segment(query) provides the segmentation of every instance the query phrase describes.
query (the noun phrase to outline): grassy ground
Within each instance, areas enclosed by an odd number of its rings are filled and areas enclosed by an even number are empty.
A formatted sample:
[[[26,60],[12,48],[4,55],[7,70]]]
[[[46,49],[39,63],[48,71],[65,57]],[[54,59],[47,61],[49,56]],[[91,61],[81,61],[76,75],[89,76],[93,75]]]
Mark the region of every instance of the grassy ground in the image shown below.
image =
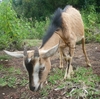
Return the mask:
[[[91,68],[78,67],[75,71],[75,73],[71,79],[63,80],[64,72],[64,70],[61,70],[57,68],[53,68],[51,73],[48,78],[48,85],[44,85],[46,86],[41,90],[39,92],[42,98],[40,99],[46,99],[46,97],[48,97],[52,95],[53,94],[49,93],[50,91],[58,93],[63,96],[71,99],[81,99],[79,98],[86,99],[99,99],[100,95],[100,76],[99,78],[96,74],[94,75]],[[12,88],[16,88],[20,87],[25,86],[28,84],[28,76],[26,75],[23,76],[23,73],[19,70],[21,69],[15,69],[14,67],[4,68],[4,66],[0,65],[0,86],[5,87],[3,86],[8,86]]]
[[[4,95],[4,96],[8,97],[3,99],[12,99],[9,97],[14,97],[12,98],[16,99],[15,96],[19,98],[20,99],[57,99],[100,99],[100,76],[97,75],[93,73],[93,68],[87,68],[83,66],[80,65],[85,62],[81,62],[84,60],[80,58],[80,63],[78,61],[79,67],[77,64],[78,55],[80,57],[80,53],[82,54],[81,50],[80,52],[80,47],[78,44],[76,51],[77,52],[75,56],[75,62],[72,64],[76,65],[75,64],[77,65],[74,70],[74,76],[73,74],[71,79],[69,79],[63,80],[64,75],[65,71],[65,66],[64,69],[60,69],[57,67],[59,64],[59,60],[55,60],[57,59],[56,56],[53,57],[52,62],[52,67],[51,72],[47,79],[48,83],[47,85],[44,85],[43,89],[42,89],[38,92],[35,93],[30,91],[28,85],[28,76],[27,72],[22,72],[20,68],[24,69],[23,68],[19,66],[13,66],[15,65],[19,65],[17,64],[21,61],[16,62],[15,59],[8,56],[4,54],[1,54],[0,59],[0,63],[3,63],[2,65],[0,64],[0,92],[2,92],[3,88],[3,87],[7,86],[10,88],[16,89],[15,90],[15,92],[13,92],[13,95],[8,93],[8,95]],[[93,63],[97,63],[100,65],[99,63],[99,52],[98,52],[94,51],[94,47],[95,48],[98,50],[100,47],[98,44],[94,44],[93,47],[91,43],[89,46],[88,44],[88,49],[90,53],[91,58],[92,62],[95,61],[91,64],[93,64],[97,66],[97,64],[95,64]],[[12,65],[8,66],[9,62],[10,64],[13,60],[14,63]],[[7,92],[5,90],[4,92],[0,94],[3,94]],[[7,63],[6,66],[4,63]],[[91,55],[92,52],[93,55]],[[13,91],[11,90],[10,90],[11,92]],[[2,99],[1,96],[0,98]],[[33,42],[35,42],[34,40]],[[96,60],[97,58],[98,60]],[[12,61],[10,61],[11,59]],[[19,95],[20,93],[20,97]]]
[[[75,99],[80,99],[80,98],[84,99],[82,98],[87,99],[99,99],[100,89],[100,77],[99,77],[96,75],[94,75],[91,68],[87,68],[89,69],[82,67],[78,67],[75,71],[75,73],[71,79],[63,80],[64,72],[64,71],[57,68],[53,70],[51,74],[48,79],[49,85],[48,85],[41,91],[42,95],[47,97],[48,95],[48,90],[62,91],[62,96],[65,95],[67,97]]]

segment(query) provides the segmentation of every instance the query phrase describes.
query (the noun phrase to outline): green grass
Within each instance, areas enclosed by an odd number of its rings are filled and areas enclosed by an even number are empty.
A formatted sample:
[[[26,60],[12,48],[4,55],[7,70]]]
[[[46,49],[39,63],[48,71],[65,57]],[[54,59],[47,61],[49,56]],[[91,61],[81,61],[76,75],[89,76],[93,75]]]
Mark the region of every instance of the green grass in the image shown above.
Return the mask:
[[[78,67],[77,68],[74,72],[74,74],[72,78],[70,79],[63,80],[64,74],[65,74],[65,70],[64,69],[54,68],[52,70],[49,76],[48,77],[47,82],[48,80],[48,85],[44,85],[44,86],[39,92],[42,98],[43,97],[45,99],[45,97],[47,97],[49,93],[53,91],[54,90],[63,90],[65,94],[63,94],[67,97],[74,99],[82,98],[83,99],[83,97],[85,97],[84,99],[99,99],[100,95],[100,76],[98,76],[95,74],[93,74],[92,68]],[[23,77],[23,74],[20,69],[16,69],[15,67],[5,67],[2,65],[0,65],[0,85],[1,87],[5,86],[14,87],[12,88],[17,88],[17,86],[24,86],[28,83],[28,79],[26,78],[28,78],[26,74]]]
[[[54,67],[53,72],[54,75],[49,77],[48,79],[48,83],[49,82],[52,84],[58,84],[56,83],[60,80],[58,79],[63,79],[63,75],[64,77],[63,72],[63,71],[57,68],[56,70]],[[51,73],[51,75],[52,75],[52,74]]]
[[[0,60],[9,60],[11,57],[7,55],[0,55]]]
[[[36,39],[26,39],[22,42],[25,42],[28,47],[31,47],[39,45],[42,43],[42,40]]]
[[[5,67],[2,65],[0,65],[0,85],[1,87],[6,86],[12,87],[15,88],[17,87],[17,85],[24,86],[28,83],[28,79],[27,81],[26,77],[20,76],[23,75],[20,69],[17,69],[13,67]]]
[[[99,87],[100,81],[100,77],[94,74],[93,73],[92,68],[89,68],[79,67],[74,71],[75,73],[71,79],[69,79],[63,80],[64,74],[65,71],[63,70],[61,70],[57,68],[55,70],[55,67],[48,78],[48,82],[49,84],[44,87],[40,92],[42,95],[43,96],[47,97],[46,96],[48,95],[48,91],[50,90],[54,90],[56,89],[60,90],[62,89],[66,90],[66,97],[77,99],[83,97],[85,97],[85,99],[99,99],[100,93],[100,85]],[[99,88],[96,88],[97,87]]]
[[[88,68],[84,68],[80,67],[82,68],[77,68],[77,71],[76,69],[75,74],[73,78],[68,81],[74,82],[73,83],[73,85],[79,87],[75,89],[70,95],[70,96],[74,95],[73,96],[76,94],[78,95],[76,95],[78,99],[79,95],[85,94],[83,95],[86,97],[92,96],[90,97],[92,98],[87,98],[90,99],[94,99],[94,97],[92,97],[97,95],[99,96],[100,92],[100,89],[96,89],[96,86],[98,86],[100,82],[100,77],[95,74],[94,75],[91,68],[86,69]]]

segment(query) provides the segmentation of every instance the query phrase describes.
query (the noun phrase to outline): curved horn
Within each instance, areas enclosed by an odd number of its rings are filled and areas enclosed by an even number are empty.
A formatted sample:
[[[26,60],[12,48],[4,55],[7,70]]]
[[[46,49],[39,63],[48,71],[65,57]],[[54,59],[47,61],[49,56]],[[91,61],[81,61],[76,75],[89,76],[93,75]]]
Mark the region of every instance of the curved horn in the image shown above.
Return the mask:
[[[39,57],[39,51],[37,47],[36,46],[34,53],[34,58],[37,57]]]
[[[31,59],[28,59],[27,47],[25,45],[24,48],[24,53],[23,51],[24,55],[24,59],[26,65]]]
[[[26,45],[24,48],[24,56],[28,57],[26,56],[28,56],[27,51]]]
[[[9,55],[17,58],[21,58],[24,57],[23,52],[22,51],[12,52],[5,50],[4,51],[5,53]]]

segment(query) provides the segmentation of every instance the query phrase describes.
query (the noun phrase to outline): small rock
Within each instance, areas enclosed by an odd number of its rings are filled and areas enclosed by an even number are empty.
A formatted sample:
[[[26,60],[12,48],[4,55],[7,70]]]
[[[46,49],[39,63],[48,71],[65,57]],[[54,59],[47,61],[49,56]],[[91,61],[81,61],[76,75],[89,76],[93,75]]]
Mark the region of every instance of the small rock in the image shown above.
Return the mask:
[[[8,60],[4,60],[7,62],[8,62]]]
[[[12,99],[13,99],[13,97],[9,97]]]
[[[5,93],[2,93],[2,95],[5,95]]]
[[[1,61],[3,61],[3,59],[0,60]]]
[[[97,47],[94,48],[97,49]]]

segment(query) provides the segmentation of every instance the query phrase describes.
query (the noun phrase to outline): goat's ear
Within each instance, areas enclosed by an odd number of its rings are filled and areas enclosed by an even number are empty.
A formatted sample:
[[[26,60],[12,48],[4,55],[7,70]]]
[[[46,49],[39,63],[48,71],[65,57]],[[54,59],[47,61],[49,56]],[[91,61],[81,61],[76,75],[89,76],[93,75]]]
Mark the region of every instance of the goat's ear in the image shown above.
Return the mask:
[[[9,52],[11,51],[4,50],[5,53],[9,55],[17,58],[21,58],[24,57],[23,51],[13,52]]]
[[[47,58],[55,54],[56,51],[58,50],[59,44],[56,45],[51,48],[47,50],[39,50],[40,54],[43,58]]]

